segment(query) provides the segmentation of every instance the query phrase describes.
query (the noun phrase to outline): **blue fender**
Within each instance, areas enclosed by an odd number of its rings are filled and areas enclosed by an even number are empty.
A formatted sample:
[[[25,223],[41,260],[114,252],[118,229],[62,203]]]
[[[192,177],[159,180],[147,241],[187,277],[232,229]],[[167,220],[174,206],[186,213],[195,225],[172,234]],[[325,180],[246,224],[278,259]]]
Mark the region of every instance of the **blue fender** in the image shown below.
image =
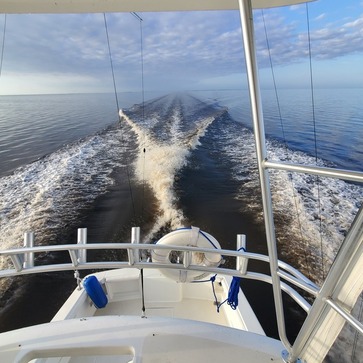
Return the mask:
[[[103,308],[107,305],[108,301],[107,297],[100,283],[96,277],[92,275],[92,276],[87,277],[83,282],[83,284],[84,288],[94,304],[98,309]]]

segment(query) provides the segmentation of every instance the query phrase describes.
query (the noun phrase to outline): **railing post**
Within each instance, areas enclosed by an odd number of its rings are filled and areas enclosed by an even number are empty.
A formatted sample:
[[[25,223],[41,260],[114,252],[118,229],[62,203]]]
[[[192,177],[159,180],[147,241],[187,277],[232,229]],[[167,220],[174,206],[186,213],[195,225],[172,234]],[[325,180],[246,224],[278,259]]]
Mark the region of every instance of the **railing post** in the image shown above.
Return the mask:
[[[241,274],[245,275],[247,271],[248,260],[247,258],[238,256],[236,260],[236,268]],[[246,236],[242,234],[238,234],[237,237],[237,249],[238,251],[242,249],[244,250],[242,251],[246,251]]]
[[[140,227],[132,227],[131,236],[131,243],[134,244],[139,244],[140,242]],[[137,263],[141,262],[140,261],[140,249],[139,251],[138,249],[133,251],[133,256],[134,260],[132,264],[136,262]],[[129,259],[130,261],[130,258]]]
[[[29,268],[34,267],[34,253],[32,252],[27,252],[29,253],[24,253],[23,269],[24,268]],[[32,232],[25,232],[24,235],[24,247],[26,248],[30,248],[34,247],[34,233]]]
[[[77,233],[77,244],[82,245],[88,244],[87,243],[87,228],[78,228]],[[78,262],[81,264],[83,264],[87,262],[87,250],[85,249],[80,249],[78,252]]]

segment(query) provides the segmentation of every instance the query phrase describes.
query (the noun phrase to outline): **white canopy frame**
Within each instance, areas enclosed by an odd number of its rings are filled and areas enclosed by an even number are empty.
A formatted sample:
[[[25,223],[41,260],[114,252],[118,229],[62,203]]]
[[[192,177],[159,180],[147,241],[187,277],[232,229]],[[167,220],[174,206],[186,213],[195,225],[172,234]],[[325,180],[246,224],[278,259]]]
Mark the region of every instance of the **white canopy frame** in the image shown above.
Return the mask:
[[[176,11],[197,11],[220,10],[239,10],[238,0],[159,0],[155,1],[149,0],[2,0],[0,3],[0,13],[85,13],[120,12],[153,12]],[[252,4],[253,8],[265,8],[295,5],[300,3],[315,0],[252,0]]]

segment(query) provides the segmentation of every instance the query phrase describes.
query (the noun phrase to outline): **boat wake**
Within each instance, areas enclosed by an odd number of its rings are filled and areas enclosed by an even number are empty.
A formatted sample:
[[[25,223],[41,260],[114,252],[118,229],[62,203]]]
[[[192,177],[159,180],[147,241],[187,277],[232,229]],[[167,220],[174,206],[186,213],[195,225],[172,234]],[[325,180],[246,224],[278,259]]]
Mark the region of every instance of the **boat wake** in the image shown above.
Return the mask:
[[[80,215],[88,209],[96,198],[105,193],[114,182],[112,175],[116,168],[124,166],[125,155],[130,153],[131,146],[123,142],[122,130],[120,125],[115,125],[84,139],[78,141],[23,167],[18,168],[13,174],[0,179],[0,245],[2,249],[22,246],[24,232],[34,231],[37,245],[48,244],[69,243],[69,241],[62,240],[65,236],[65,232],[72,228],[77,228]],[[0,261],[1,267],[7,262]]]
[[[345,236],[363,200],[363,191],[360,186],[337,179],[327,178],[320,178],[309,175],[279,171],[272,171],[270,180],[273,199],[277,238],[281,255],[286,260],[300,269],[319,284],[326,275]],[[223,140],[224,151],[233,162],[233,176],[240,184],[236,198],[241,200],[241,211],[253,212],[258,220],[263,224],[260,192],[253,134],[247,129],[240,129],[239,135],[233,134],[234,128],[227,125],[221,131],[220,135]],[[295,163],[306,165],[315,165],[316,161],[314,157],[302,152],[289,149],[279,142],[274,140],[267,140],[268,156],[270,160]],[[324,166],[333,166],[327,162],[320,159],[317,165]]]
[[[256,165],[254,140],[250,131],[232,118],[229,113],[214,100],[203,101],[193,96],[185,94],[174,94],[150,100],[143,105],[139,104],[120,112],[121,123],[73,143],[32,163],[17,169],[13,174],[0,179],[0,226],[1,230],[0,243],[1,248],[9,248],[21,245],[24,231],[36,231],[36,244],[53,243],[64,243],[64,231],[79,227],[79,217],[89,209],[98,196],[106,193],[115,182],[114,176],[115,170],[133,162],[136,184],[147,184],[157,202],[152,213],[154,217],[145,240],[154,240],[158,231],[174,229],[188,224],[188,217],[179,201],[179,192],[175,183],[183,172],[189,168],[190,157],[202,141],[205,154],[213,144],[215,163],[228,165],[229,176],[239,185],[238,190],[231,191],[240,202],[240,212],[251,215],[263,226],[258,174]],[[359,186],[338,180],[317,178],[309,176],[275,171],[271,177],[280,253],[289,262],[302,267],[307,275],[322,277],[327,271],[361,203],[363,193]],[[315,159],[307,154],[289,149],[277,141],[268,140],[268,150],[270,159],[308,164],[315,164]],[[197,177],[198,169],[191,176]],[[131,183],[135,183],[131,174]]]
[[[158,214],[153,227],[144,240],[150,240],[158,231],[166,226],[171,229],[180,228],[186,224],[186,218],[178,205],[178,200],[174,186],[176,176],[187,164],[189,155],[200,143],[200,138],[205,135],[206,130],[222,113],[226,112],[225,109],[211,107],[205,103],[191,96],[183,95],[170,95],[149,102],[145,105],[136,105],[130,109],[125,111],[120,110],[120,118],[130,126],[137,136],[139,152],[135,162],[135,168],[136,176],[140,183],[147,183],[153,192],[158,202]]]

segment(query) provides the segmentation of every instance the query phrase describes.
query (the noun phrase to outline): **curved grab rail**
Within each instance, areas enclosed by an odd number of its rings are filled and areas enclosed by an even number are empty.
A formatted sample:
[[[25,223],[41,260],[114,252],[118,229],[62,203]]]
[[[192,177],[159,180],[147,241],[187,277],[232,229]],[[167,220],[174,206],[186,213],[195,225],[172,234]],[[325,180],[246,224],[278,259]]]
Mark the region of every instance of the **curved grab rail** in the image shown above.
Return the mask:
[[[85,250],[124,250],[128,251],[147,250],[171,250],[181,252],[196,252],[221,254],[230,257],[239,257],[256,260],[268,263],[270,258],[266,255],[248,252],[223,249],[213,249],[188,246],[174,246],[172,247],[163,245],[151,244],[119,243],[92,243],[83,245],[75,244],[53,245],[47,245],[32,247],[16,248],[5,250],[0,250],[0,256],[6,257],[7,256],[11,258],[17,273],[10,274],[4,272],[10,270],[0,270],[0,277],[17,275],[15,274],[25,270],[30,273],[31,267],[24,267],[22,263],[25,255],[30,253],[55,252],[68,251],[74,268],[79,268],[86,263],[81,263],[76,253]],[[313,290],[318,291],[318,287],[298,270],[286,263],[279,260],[278,264],[280,268],[286,271],[297,280],[301,280]],[[128,253],[128,263],[132,265],[135,261],[135,254]],[[176,264],[178,269],[184,268],[180,264]],[[55,265],[54,263],[48,266]],[[168,263],[166,267],[170,265]],[[172,269],[172,264],[170,264]]]
[[[214,267],[195,265],[190,265],[187,267],[179,263],[157,263],[150,261],[144,261],[140,259],[140,251],[161,250],[171,250],[186,253],[200,252],[203,253],[215,253],[227,257],[243,258],[247,260],[253,259],[269,263],[269,257],[261,254],[223,249],[216,249],[200,248],[188,246],[169,246],[154,244],[122,243],[93,243],[91,244],[73,244],[40,246],[32,247],[16,248],[0,251],[0,256],[7,257],[11,259],[14,268],[4,269],[0,271],[0,277],[8,277],[48,272],[54,272],[74,270],[128,268],[132,267],[142,269],[146,268],[195,270],[204,272],[217,273],[265,282],[272,284],[272,280],[271,276],[261,273],[253,272],[242,272],[238,269],[225,267]],[[279,260],[279,266],[284,272],[281,271],[281,276],[288,282],[314,295],[318,293],[318,287],[297,270],[291,266]],[[70,262],[39,265],[29,265],[24,263],[25,258],[28,254],[32,254],[48,252],[63,252],[67,251],[70,257]],[[88,250],[122,250],[127,252],[127,260],[101,261],[89,261],[79,258],[83,252]],[[293,288],[282,281],[281,289],[294,299],[307,313],[310,308],[310,304]]]

